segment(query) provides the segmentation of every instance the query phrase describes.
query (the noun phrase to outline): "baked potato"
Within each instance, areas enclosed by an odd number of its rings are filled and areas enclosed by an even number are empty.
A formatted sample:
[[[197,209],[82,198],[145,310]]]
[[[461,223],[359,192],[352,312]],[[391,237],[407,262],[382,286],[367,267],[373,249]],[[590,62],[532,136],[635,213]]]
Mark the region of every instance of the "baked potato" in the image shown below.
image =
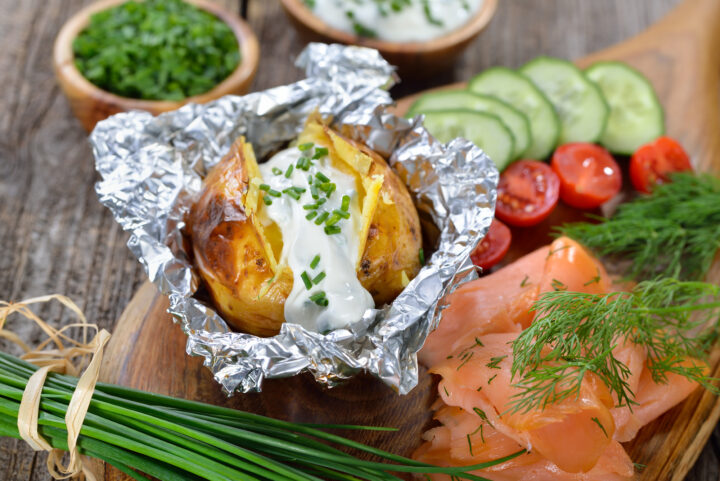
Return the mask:
[[[205,179],[199,196],[189,212],[187,225],[196,267],[208,290],[217,309],[232,328],[257,335],[275,335],[286,320],[286,302],[292,293],[305,292],[298,283],[299,277],[290,266],[289,244],[284,246],[283,235],[290,228],[273,216],[271,204],[287,197],[267,186],[267,165],[259,166],[249,143],[240,137],[221,162],[211,170]],[[419,219],[411,198],[404,184],[380,156],[363,145],[344,137],[324,124],[317,115],[311,115],[293,149],[313,148],[327,167],[350,178],[353,186],[352,208],[348,208],[350,196],[330,193],[325,194],[338,205],[342,196],[342,210],[334,209],[348,219],[354,211],[355,217],[346,221],[356,227],[344,231],[346,236],[358,236],[345,245],[345,249],[358,249],[347,258],[354,259],[348,268],[360,284],[369,294],[370,303],[378,306],[391,302],[420,270],[419,253],[422,243]],[[312,185],[312,172],[300,172],[304,158],[298,161],[293,179],[308,179],[305,188],[292,187],[282,192],[297,189],[293,197],[309,199],[310,192],[305,192],[309,184],[314,199],[319,199]],[[334,218],[325,213],[313,219],[313,211],[302,222],[331,234],[341,230],[316,221],[332,222]],[[279,182],[294,172],[289,164],[284,176],[276,166],[272,170]],[[312,283],[303,271],[303,280],[309,292]],[[329,304],[321,297],[317,308],[322,309]],[[326,269],[320,276],[333,275],[331,269]]]

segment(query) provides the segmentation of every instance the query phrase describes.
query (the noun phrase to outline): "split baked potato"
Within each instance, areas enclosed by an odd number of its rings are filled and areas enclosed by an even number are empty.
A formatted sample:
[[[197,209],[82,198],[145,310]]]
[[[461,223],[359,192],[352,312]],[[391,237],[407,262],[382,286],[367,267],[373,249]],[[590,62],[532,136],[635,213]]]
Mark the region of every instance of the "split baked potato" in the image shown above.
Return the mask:
[[[262,220],[262,177],[251,145],[242,138],[236,141],[227,155],[206,177],[201,194],[190,210],[187,224],[196,266],[219,312],[233,329],[263,336],[275,335],[284,321],[284,304],[293,287],[293,273],[288,266],[279,264],[283,243],[280,227]],[[363,145],[346,138],[334,131],[313,114],[297,140],[298,145],[310,142],[328,149],[329,160],[334,167],[355,176],[362,219],[356,269],[357,278],[373,298],[376,306],[391,302],[420,270],[419,253],[422,243],[419,219],[411,198],[404,184],[380,156]]]

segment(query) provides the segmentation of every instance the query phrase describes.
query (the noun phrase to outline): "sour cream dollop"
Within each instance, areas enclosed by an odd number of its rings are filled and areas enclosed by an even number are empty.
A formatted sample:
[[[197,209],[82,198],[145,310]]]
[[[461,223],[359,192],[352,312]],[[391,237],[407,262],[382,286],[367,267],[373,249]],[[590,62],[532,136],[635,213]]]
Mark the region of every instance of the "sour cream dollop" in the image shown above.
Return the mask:
[[[344,327],[361,318],[366,309],[375,307],[373,298],[357,279],[356,266],[360,256],[360,235],[362,220],[355,177],[334,167],[327,156],[312,160],[313,165],[307,170],[295,167],[301,157],[310,158],[315,150],[300,151],[298,147],[292,147],[278,153],[265,163],[260,165],[264,194],[271,204],[261,203],[260,218],[266,224],[274,222],[281,231],[283,243],[282,252],[278,261],[278,267],[289,266],[293,273],[293,288],[284,305],[285,322],[298,324],[310,330],[324,332]],[[317,184],[318,176],[327,178],[336,188],[329,194],[316,188],[318,199],[312,198],[311,182]],[[326,233],[327,221],[337,209],[350,215],[332,224],[340,228],[339,233]],[[294,188],[297,199],[283,191]],[[323,292],[328,305],[317,299]],[[347,195],[349,201],[343,211],[343,199]],[[314,209],[305,207],[317,205],[320,200],[321,205]],[[269,195],[270,189],[280,197]],[[313,268],[313,262],[319,255],[319,259]],[[317,222],[324,215],[325,221]]]
[[[418,42],[427,41],[445,35],[462,26],[478,11],[484,0],[408,0],[402,1],[354,0],[304,0],[315,15],[332,27],[346,32],[393,42]],[[393,8],[394,3],[397,7]]]

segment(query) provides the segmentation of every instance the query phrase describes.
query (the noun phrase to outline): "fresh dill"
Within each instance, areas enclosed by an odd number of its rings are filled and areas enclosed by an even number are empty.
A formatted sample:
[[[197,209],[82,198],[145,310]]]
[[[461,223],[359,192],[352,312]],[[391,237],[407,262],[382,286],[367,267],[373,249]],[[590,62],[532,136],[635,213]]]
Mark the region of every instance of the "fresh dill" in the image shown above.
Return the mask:
[[[607,432],[605,428],[598,418],[596,417],[592,417],[591,420],[592,421],[596,424],[597,424],[600,429],[601,429],[607,439],[609,437]]]
[[[529,276],[528,277],[527,273],[522,281],[521,280],[520,287],[526,287],[524,286],[528,285]]]
[[[506,358],[507,358],[507,354],[502,356],[492,357],[490,358],[490,362],[486,364],[487,367],[493,369],[501,369],[499,365],[500,362]]]
[[[551,285],[554,290],[557,291],[567,290],[567,285],[557,279],[553,278],[551,282]]]
[[[588,286],[595,283],[600,283],[601,277],[599,269],[597,271],[597,275],[582,285],[584,286]]]
[[[672,182],[657,186],[651,194],[621,205],[614,216],[609,219],[596,216],[591,216],[597,223],[584,222],[567,224],[559,228],[559,232],[578,241],[602,256],[622,257],[632,259],[626,274],[631,278],[639,279],[643,278],[672,277],[687,280],[701,279],[707,272],[720,245],[720,179],[711,176],[686,173],[678,173],[672,176]]]
[[[630,292],[618,292],[602,295],[565,291],[544,292],[531,309],[536,312],[536,319],[513,343],[513,360],[511,372],[519,390],[510,404],[509,412],[527,412],[579,394],[583,378],[590,372],[598,376],[616,397],[618,405],[631,407],[636,404],[628,380],[631,374],[628,367],[613,356],[613,350],[627,342],[644,347],[647,352],[647,366],[655,382],[667,382],[669,373],[680,375],[699,383],[712,392],[720,393],[716,380],[707,376],[704,365],[692,360],[702,358],[717,337],[717,328],[720,317],[720,286],[703,282],[683,281],[668,278],[641,282]]]
[[[473,356],[474,355],[474,351],[469,351],[469,352],[459,358],[462,360],[461,364],[457,367],[457,371],[458,370],[464,366]]]
[[[488,379],[487,384],[490,385],[493,380],[497,377],[497,374],[494,375]]]
[[[469,453],[471,457],[473,457],[472,444],[470,436],[470,434],[468,434],[466,435],[469,448]]]

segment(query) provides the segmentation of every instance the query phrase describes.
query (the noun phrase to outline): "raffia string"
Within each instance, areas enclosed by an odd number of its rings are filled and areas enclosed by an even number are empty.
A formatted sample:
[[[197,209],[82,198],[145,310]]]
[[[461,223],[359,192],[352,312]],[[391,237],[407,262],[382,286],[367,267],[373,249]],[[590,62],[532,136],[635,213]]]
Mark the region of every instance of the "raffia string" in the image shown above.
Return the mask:
[[[21,358],[40,368],[30,377],[24,391],[18,414],[18,429],[21,437],[36,451],[48,451],[48,470],[55,479],[84,478],[90,481],[96,481],[98,477],[91,468],[91,463],[84,461],[77,448],[77,442],[98,378],[105,346],[111,336],[106,330],[98,330],[97,325],[89,323],[80,309],[71,299],[61,295],[48,295],[14,303],[0,301],[0,337],[8,340],[21,347],[25,353]],[[49,371],[78,376],[87,359],[91,359],[86,370],[79,379],[67,409],[65,420],[68,433],[68,448],[70,457],[67,467],[62,462],[64,451],[53,448],[38,432],[38,421],[42,390]],[[17,313],[34,322],[44,331],[48,338],[33,350],[14,333],[4,328],[7,319],[12,313]],[[78,322],[57,329],[51,326],[34,313],[29,306],[52,301],[57,300],[77,316]],[[64,334],[70,328],[80,328],[82,332],[82,341],[77,341]],[[87,342],[89,330],[94,330],[96,334],[92,341]],[[54,344],[55,348],[48,348],[49,344]]]

